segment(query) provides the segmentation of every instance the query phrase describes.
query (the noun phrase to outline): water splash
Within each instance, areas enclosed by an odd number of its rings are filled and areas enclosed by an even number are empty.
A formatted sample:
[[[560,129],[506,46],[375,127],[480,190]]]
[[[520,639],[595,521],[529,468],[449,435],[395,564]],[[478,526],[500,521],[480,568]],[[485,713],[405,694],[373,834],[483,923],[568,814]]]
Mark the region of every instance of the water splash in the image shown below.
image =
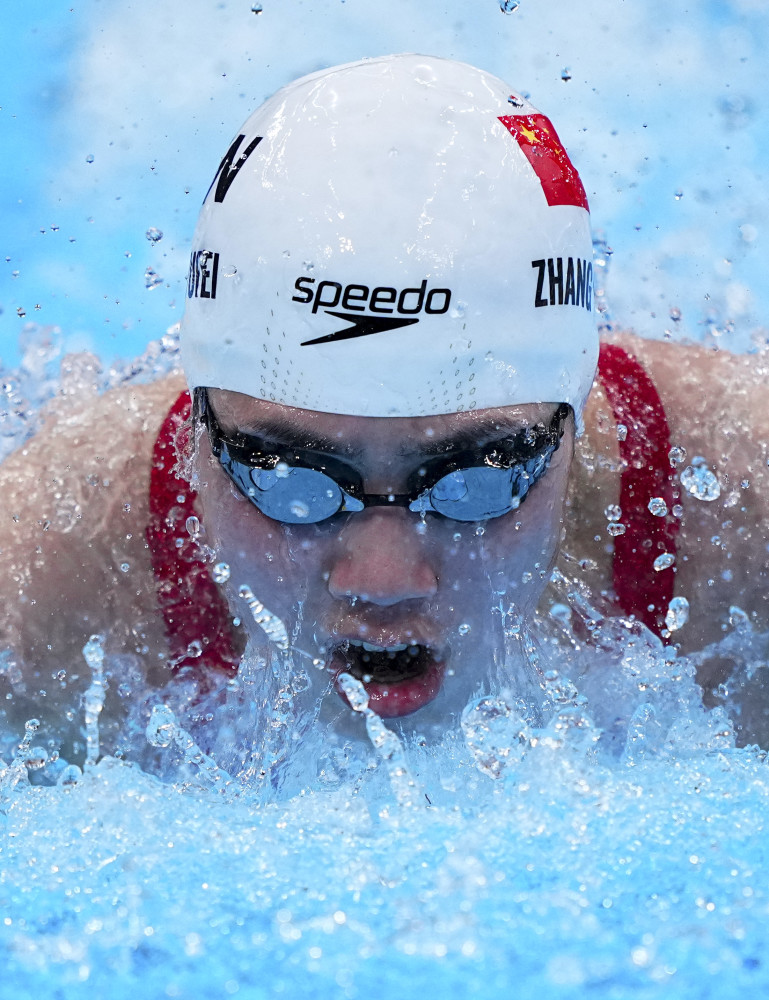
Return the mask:
[[[87,748],[86,757],[86,768],[95,765],[99,757],[99,717],[103,709],[106,689],[103,666],[104,662],[103,636],[93,635],[82,649],[83,655],[91,671],[92,680],[84,696],[84,710]]]
[[[275,615],[269,611],[253,593],[249,586],[244,584],[239,587],[238,592],[239,597],[245,601],[249,608],[253,619],[262,630],[270,642],[282,651],[287,651],[289,647],[289,640],[285,624]]]
[[[380,760],[384,763],[392,789],[399,807],[409,809],[414,806],[417,794],[417,787],[409,771],[403,745],[397,735],[391,730],[387,728],[381,718],[370,708],[368,696],[362,683],[348,673],[341,673],[337,681],[343,690],[352,710],[364,717],[367,733]]]
[[[218,786],[223,791],[232,781],[229,774],[218,766],[216,762],[199,747],[188,731],[179,724],[172,709],[166,705],[154,705],[146,730],[147,741],[154,747],[166,748],[173,744],[181,751],[184,763],[194,768],[197,775],[205,784]]]

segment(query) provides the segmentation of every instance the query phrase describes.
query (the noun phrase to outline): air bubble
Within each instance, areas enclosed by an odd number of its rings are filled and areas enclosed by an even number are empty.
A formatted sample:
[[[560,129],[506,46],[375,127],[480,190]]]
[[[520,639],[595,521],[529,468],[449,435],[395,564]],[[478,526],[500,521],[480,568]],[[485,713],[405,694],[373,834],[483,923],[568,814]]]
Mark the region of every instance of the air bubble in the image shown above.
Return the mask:
[[[458,633],[463,636],[468,634],[471,630],[471,625],[467,623],[463,623],[458,626]]]
[[[189,534],[194,540],[200,535],[200,522],[197,516],[192,515],[186,518],[185,525],[186,529]]]
[[[657,557],[654,561],[653,567],[656,572],[659,572],[672,566],[675,562],[675,555],[668,553],[663,553]]]
[[[647,508],[652,515],[658,517],[663,517],[667,515],[668,509],[666,501],[661,497],[652,497],[648,503]]]
[[[616,537],[622,535],[626,532],[626,527],[623,523],[613,522],[608,524],[607,531],[612,537]]]
[[[220,584],[227,582],[230,578],[231,572],[229,564],[225,562],[219,562],[213,567],[212,576],[215,583]]]
[[[616,426],[616,432],[617,440],[621,442],[625,441],[628,433],[628,429],[626,425],[619,422]]]
[[[622,513],[621,508],[615,504],[610,504],[605,508],[604,513],[605,516],[608,521],[613,522],[619,521]]]
[[[668,456],[671,465],[682,464],[686,457],[686,450],[681,446],[676,445],[670,448]]]
[[[147,240],[153,243],[157,243],[159,241],[163,238],[163,232],[159,229],[155,227],[149,227],[145,233],[145,236]]]

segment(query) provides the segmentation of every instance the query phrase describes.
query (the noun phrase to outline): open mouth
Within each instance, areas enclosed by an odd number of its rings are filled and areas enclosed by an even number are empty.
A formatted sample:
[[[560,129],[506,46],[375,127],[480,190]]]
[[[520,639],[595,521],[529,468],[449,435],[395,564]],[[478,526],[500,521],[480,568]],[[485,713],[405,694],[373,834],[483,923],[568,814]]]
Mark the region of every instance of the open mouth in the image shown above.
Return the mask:
[[[398,717],[413,713],[435,698],[441,688],[446,665],[431,646],[414,642],[383,646],[355,639],[345,639],[334,649],[329,666],[336,678],[345,671],[362,682],[369,697],[369,706],[381,717]],[[337,692],[344,699],[344,693],[337,683]]]

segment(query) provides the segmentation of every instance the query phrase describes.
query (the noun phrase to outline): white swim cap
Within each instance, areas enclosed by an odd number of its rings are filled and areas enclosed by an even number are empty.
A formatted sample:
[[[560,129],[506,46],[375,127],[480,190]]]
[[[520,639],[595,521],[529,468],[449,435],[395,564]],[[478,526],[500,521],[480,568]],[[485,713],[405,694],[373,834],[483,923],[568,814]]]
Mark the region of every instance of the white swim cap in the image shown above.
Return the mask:
[[[182,333],[182,360],[190,386],[220,387],[287,405],[332,413],[373,416],[421,416],[529,402],[568,402],[579,416],[593,380],[599,346],[594,318],[592,246],[586,193],[550,122],[497,78],[463,63],[419,55],[399,55],[362,61],[305,76],[279,91],[250,117],[228,150],[207,193],[193,244]]]

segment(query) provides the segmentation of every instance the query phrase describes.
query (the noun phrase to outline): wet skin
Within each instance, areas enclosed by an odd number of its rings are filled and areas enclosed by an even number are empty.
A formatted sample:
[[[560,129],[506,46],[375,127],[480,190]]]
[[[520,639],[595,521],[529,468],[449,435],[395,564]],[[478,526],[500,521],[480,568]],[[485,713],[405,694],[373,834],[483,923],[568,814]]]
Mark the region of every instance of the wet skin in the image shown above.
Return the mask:
[[[519,510],[482,522],[458,522],[430,512],[425,517],[401,507],[372,507],[358,513],[340,514],[321,524],[284,525],[265,516],[238,492],[213,456],[205,433],[199,439],[200,506],[208,542],[232,570],[227,594],[234,614],[243,615],[244,608],[236,590],[247,583],[264,604],[285,622],[295,647],[325,660],[329,681],[351,665],[364,682],[373,709],[388,717],[411,714],[435,699],[443,688],[458,709],[477,683],[479,652],[501,647],[500,616],[492,614],[492,605],[513,604],[522,618],[531,614],[547,582],[561,536],[563,507],[573,449],[574,425],[569,416],[561,443],[542,478],[534,485]],[[333,415],[290,408],[234,393],[212,390],[208,396],[225,434],[239,430],[295,443],[341,459],[361,473],[368,493],[405,493],[409,477],[430,456],[468,449],[468,435],[476,445],[503,440],[519,429],[550,421],[555,404],[534,404],[442,416],[411,418],[365,418]],[[369,674],[361,659],[365,651],[349,649],[362,641],[378,647],[419,646],[420,654],[404,677],[378,668]],[[254,640],[264,640],[255,625]]]

